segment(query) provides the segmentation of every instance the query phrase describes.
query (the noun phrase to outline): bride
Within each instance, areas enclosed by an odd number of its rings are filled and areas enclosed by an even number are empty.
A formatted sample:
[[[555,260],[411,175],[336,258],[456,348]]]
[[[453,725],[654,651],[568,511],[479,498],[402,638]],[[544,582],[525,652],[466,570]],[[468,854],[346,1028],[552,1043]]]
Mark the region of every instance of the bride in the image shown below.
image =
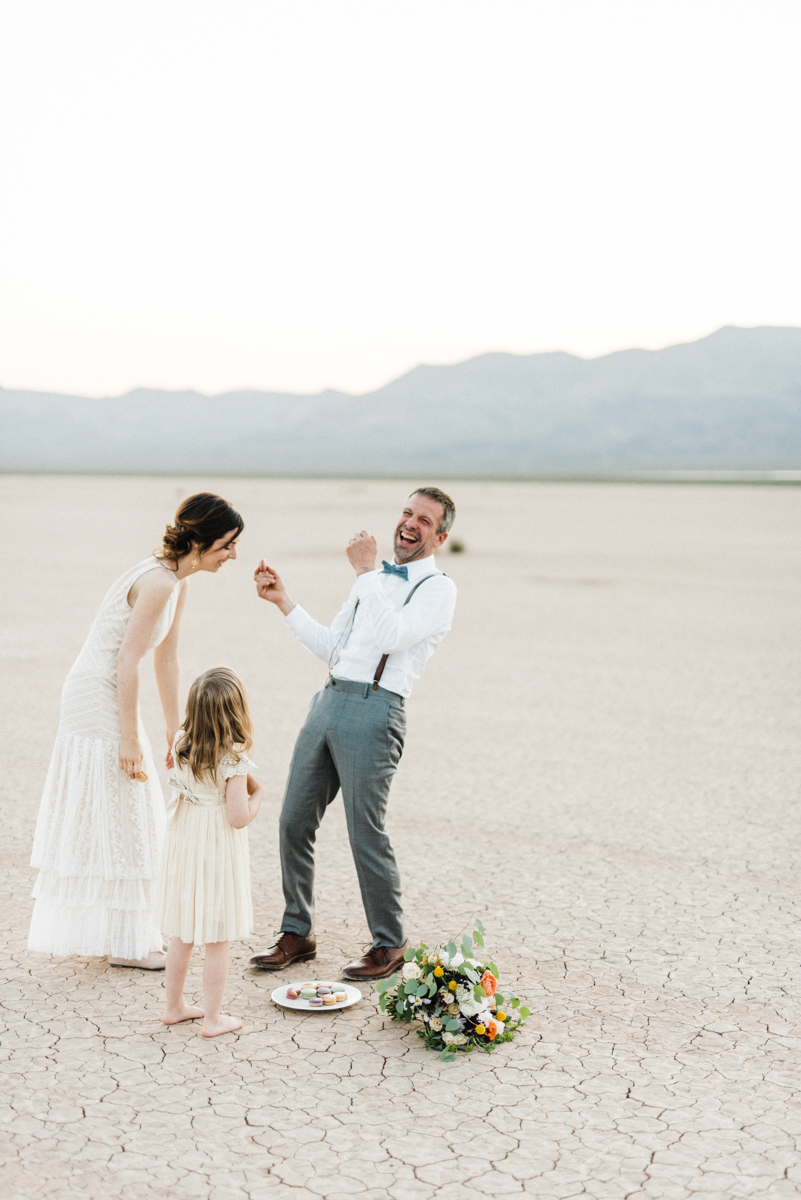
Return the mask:
[[[150,745],[139,716],[139,664],[148,650],[154,647],[154,665],[167,731],[167,766],[172,767],[170,748],[179,725],[177,645],[189,574],[217,571],[226,560],[236,558],[236,543],[245,523],[221,497],[202,492],[185,500],[164,535],[162,548],[118,579],[107,594],[63,687],[60,722],[36,825],[31,866],[38,868],[28,949],[56,955],[106,955],[112,965],[162,969],[165,964],[162,937],[153,920],[153,896],[165,823],[165,806]]]

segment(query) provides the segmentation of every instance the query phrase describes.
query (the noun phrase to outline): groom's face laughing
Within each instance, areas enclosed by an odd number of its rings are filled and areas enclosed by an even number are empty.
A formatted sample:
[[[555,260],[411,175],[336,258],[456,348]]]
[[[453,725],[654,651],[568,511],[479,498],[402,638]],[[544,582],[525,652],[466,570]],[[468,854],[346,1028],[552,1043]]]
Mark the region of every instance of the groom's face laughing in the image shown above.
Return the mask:
[[[414,494],[408,500],[395,531],[394,540],[394,551],[396,563],[402,564],[429,556],[447,539],[447,533],[439,533],[438,528],[444,512],[441,503],[426,495]]]

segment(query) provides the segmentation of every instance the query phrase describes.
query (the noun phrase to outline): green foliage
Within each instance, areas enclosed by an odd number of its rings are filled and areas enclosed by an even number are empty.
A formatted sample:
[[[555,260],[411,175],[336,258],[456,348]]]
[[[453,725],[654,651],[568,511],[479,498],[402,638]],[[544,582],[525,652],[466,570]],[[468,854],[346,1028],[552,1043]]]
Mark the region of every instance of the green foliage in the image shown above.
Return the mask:
[[[443,950],[422,945],[404,951],[405,962],[415,962],[420,969],[420,978],[408,980],[396,976],[378,983],[379,1006],[392,1019],[408,1025],[419,1020],[418,1033],[427,1048],[436,1051],[441,1061],[452,1062],[458,1052],[469,1053],[476,1049],[491,1053],[499,1044],[514,1041],[515,1032],[531,1014],[511,988],[506,988],[506,998],[499,990],[491,997],[480,981],[486,970],[498,978],[498,969],[492,961],[484,964],[476,960],[476,947],[484,944],[484,926],[477,920],[472,935],[463,933],[459,951],[453,940]],[[476,1000],[486,1002],[483,1012],[479,1016],[448,1013],[448,1006],[457,1003],[456,988],[448,988],[452,982],[463,989],[468,986]],[[496,1023],[487,1013],[487,1007],[494,1012],[505,1011],[506,1021]],[[463,1039],[461,1045],[445,1040],[443,1035]],[[489,1037],[491,1019],[497,1030],[495,1039]],[[444,973],[437,978],[433,971],[439,964]],[[515,1009],[515,1020],[509,1019],[508,1006]],[[451,960],[461,954],[462,961],[455,964]],[[480,1034],[475,1030],[483,1025],[487,1032]],[[435,1020],[438,1028],[431,1028],[431,1017]]]

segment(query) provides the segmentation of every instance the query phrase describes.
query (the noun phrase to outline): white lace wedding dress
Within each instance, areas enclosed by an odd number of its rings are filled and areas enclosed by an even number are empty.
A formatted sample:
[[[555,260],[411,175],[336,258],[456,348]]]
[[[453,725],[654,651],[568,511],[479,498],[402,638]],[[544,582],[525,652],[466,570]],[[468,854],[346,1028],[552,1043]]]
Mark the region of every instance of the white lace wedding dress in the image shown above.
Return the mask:
[[[118,579],[103,601],[86,641],[65,682],[62,694],[60,723],[38,815],[31,865],[40,869],[33,891],[35,902],[27,948],[56,955],[103,955],[136,961],[163,947],[160,932],[154,925],[153,904],[166,819],[165,804],[149,742],[139,719],[139,736],[143,747],[146,782],[134,782],[118,767],[121,736],[116,684],[117,657],[131,611],[127,598],[133,582],[150,570],[169,570],[152,557]],[[174,617],[180,586],[177,580],[151,639],[151,649],[166,637]]]

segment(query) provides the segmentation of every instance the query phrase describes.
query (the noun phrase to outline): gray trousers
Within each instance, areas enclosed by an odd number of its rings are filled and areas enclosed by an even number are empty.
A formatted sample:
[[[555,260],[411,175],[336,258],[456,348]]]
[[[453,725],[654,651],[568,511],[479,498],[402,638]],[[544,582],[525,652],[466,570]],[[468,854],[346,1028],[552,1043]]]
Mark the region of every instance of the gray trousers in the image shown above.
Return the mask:
[[[314,698],[295,745],[280,817],[280,846],[285,910],[280,929],[309,937],[314,921],[314,849],[316,833],[327,808],[341,787],[350,842],[367,920],[374,946],[401,947],[404,943],[399,870],[385,824],[390,785],[403,750],[406,722],[403,697],[382,688],[374,690],[372,684],[330,679]]]

